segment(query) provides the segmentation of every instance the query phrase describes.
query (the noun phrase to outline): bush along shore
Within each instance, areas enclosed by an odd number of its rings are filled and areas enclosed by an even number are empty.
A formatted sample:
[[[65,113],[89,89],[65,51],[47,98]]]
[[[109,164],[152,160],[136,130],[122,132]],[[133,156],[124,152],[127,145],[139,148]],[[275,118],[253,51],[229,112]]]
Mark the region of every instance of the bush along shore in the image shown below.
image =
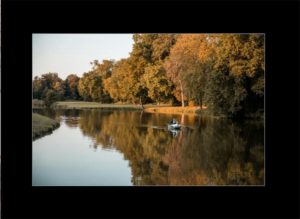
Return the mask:
[[[52,133],[52,131],[60,126],[60,124],[59,122],[44,116],[40,115],[36,113],[32,113],[32,139],[35,140],[48,134]]]

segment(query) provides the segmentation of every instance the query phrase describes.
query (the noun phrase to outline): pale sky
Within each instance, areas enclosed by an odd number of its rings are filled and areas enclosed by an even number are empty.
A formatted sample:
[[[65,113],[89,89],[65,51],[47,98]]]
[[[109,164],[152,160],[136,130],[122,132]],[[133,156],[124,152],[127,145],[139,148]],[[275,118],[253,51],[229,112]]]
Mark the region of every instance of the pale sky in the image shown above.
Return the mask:
[[[94,60],[99,60],[100,63],[104,59],[111,59],[118,60],[122,58],[127,58],[132,49],[133,41],[132,34],[32,34],[32,54],[33,78],[49,72],[58,73],[58,76],[64,80],[69,74],[77,74],[77,76],[81,77],[83,73],[91,70],[92,66],[90,63]]]

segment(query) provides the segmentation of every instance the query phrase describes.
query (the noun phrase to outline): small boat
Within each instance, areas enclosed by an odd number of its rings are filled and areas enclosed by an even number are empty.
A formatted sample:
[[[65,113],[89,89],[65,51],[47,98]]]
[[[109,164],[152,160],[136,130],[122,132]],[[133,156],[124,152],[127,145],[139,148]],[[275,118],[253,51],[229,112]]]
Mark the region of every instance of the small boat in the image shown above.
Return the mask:
[[[181,126],[177,123],[173,124],[168,124],[168,129],[172,130],[176,129],[177,130],[181,128]]]
[[[180,129],[169,129],[169,132],[173,135],[171,136],[176,137],[180,131]]]

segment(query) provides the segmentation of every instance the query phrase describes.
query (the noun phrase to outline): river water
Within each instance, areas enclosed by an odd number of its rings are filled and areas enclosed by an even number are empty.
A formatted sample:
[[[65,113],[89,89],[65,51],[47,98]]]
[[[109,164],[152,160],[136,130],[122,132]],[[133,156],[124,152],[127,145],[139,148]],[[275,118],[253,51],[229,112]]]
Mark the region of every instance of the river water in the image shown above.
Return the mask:
[[[53,111],[37,110],[37,112],[60,121],[60,127],[48,135],[33,141],[32,150],[32,186],[121,186],[144,185],[194,185],[198,186],[227,185],[264,185],[264,122],[252,121],[236,123],[226,119],[220,119],[191,115],[152,114],[133,111],[107,110],[59,110]],[[169,131],[166,124],[173,118],[177,119],[182,125],[182,129],[178,131]]]

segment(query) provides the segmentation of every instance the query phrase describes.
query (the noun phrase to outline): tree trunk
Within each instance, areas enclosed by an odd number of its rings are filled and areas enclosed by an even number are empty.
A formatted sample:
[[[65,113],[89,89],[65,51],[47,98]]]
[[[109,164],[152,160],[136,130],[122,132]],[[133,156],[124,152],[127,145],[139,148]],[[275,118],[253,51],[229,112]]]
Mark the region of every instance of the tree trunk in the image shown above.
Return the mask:
[[[183,92],[183,88],[181,80],[179,81],[180,83],[181,91],[181,95],[182,107],[185,107],[184,98]]]
[[[202,109],[202,94],[199,99],[200,101],[199,100],[200,106],[201,111]]]
[[[141,111],[140,118],[140,123],[142,123],[143,112],[145,111]]]
[[[142,98],[140,96],[140,104],[142,108],[143,109],[144,109],[142,101]]]

